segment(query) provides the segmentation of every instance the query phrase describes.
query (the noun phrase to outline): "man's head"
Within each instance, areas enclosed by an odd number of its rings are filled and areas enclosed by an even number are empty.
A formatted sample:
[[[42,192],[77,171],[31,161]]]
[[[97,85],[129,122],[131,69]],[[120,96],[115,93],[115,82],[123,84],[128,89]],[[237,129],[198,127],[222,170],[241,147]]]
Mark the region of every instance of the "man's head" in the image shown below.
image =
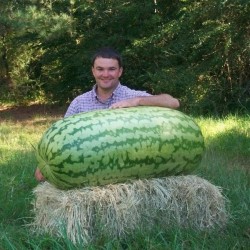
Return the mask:
[[[122,65],[122,61],[121,57],[115,50],[108,48],[103,48],[96,52],[92,60],[92,72],[97,84],[97,90],[99,94],[102,92],[111,93],[115,90],[119,83],[119,79],[122,74],[123,70]]]
[[[93,68],[96,59],[100,57],[101,58],[105,58],[114,59],[118,61],[118,64],[120,68],[123,67],[123,64],[121,55],[115,50],[109,47],[105,47],[103,48],[102,48],[97,51],[96,52],[93,56],[92,59],[92,66]]]

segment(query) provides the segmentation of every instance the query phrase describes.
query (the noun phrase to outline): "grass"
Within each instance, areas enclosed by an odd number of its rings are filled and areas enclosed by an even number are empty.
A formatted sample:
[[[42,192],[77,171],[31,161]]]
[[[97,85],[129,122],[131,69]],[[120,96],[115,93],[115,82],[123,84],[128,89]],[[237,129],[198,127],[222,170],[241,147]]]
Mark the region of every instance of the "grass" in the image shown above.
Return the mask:
[[[39,140],[44,130],[58,117],[38,116],[21,122],[8,120],[0,122],[0,175],[1,179],[0,186],[0,250],[19,249],[140,249],[236,249],[250,249],[250,174],[249,170],[250,162],[250,116],[241,117],[233,115],[222,118],[195,118],[202,130],[206,144],[206,151],[201,166],[197,169],[196,174],[206,179],[212,183],[223,188],[223,193],[230,201],[229,209],[231,218],[226,228],[213,230],[208,232],[196,232],[191,230],[178,228],[170,230],[166,228],[157,228],[157,225],[153,225],[150,231],[141,230],[122,241],[105,237],[105,235],[85,248],[81,245],[75,246],[65,237],[58,239],[49,235],[32,235],[25,225],[31,221],[33,216],[31,202],[33,198],[32,191],[37,184],[33,176],[36,165],[36,161],[33,147]]]

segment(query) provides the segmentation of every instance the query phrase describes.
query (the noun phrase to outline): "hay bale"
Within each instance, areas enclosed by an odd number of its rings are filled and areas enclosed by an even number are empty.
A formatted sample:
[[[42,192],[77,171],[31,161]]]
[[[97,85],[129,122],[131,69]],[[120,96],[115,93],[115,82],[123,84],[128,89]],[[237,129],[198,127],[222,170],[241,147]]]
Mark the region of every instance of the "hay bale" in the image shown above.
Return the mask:
[[[226,204],[226,200],[223,196],[220,188],[199,177],[198,176],[181,176],[143,180],[137,180],[132,182],[98,187],[85,188],[70,190],[59,190],[47,182],[39,184],[34,190],[35,199],[33,205],[35,217],[31,226],[37,233],[44,233],[44,232],[61,236],[66,234],[73,242],[83,242],[87,243],[91,241],[99,235],[104,233],[112,237],[124,237],[129,233],[134,230],[155,225],[163,226],[169,228],[175,226],[195,228],[201,230],[212,228],[225,225],[227,219]]]

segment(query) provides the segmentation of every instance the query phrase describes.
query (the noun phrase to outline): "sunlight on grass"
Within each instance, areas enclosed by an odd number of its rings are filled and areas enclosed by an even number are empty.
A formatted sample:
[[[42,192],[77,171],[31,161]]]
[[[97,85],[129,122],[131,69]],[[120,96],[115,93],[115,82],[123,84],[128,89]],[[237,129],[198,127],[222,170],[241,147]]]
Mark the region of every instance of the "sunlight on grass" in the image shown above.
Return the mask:
[[[241,132],[246,134],[247,138],[248,137],[250,136],[250,121],[249,117],[247,118],[241,118],[234,116],[229,116],[224,119],[203,118],[200,118],[196,119],[197,123],[201,126],[202,132],[205,138],[211,138],[215,137],[219,134],[227,132],[233,130],[241,131]]]
[[[201,128],[205,141],[206,146],[209,150],[211,148],[219,150],[222,152],[231,152],[230,157],[237,156],[242,156],[246,157],[250,155],[250,117],[245,117],[229,116],[223,119],[204,118],[200,118],[196,119],[197,122]]]

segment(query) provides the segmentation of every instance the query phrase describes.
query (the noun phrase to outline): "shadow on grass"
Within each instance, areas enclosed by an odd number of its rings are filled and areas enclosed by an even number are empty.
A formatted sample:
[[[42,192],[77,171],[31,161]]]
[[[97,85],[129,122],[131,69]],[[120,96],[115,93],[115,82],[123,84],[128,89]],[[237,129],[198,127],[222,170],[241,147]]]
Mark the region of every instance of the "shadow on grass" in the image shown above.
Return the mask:
[[[59,117],[57,118],[63,117],[63,116],[66,111],[66,107],[64,106],[55,105],[37,104],[32,104],[34,105],[24,106],[3,107],[0,106],[0,122],[4,121],[23,122],[31,121],[35,117],[39,116],[46,117]]]
[[[250,137],[246,134],[237,130],[237,128],[233,128],[217,135],[217,136],[213,137],[209,137],[206,141],[206,147],[209,149],[214,149],[218,152],[228,153],[230,157],[239,156],[245,158],[245,157],[249,159],[250,161]],[[250,131],[250,126],[249,128],[249,133]]]

